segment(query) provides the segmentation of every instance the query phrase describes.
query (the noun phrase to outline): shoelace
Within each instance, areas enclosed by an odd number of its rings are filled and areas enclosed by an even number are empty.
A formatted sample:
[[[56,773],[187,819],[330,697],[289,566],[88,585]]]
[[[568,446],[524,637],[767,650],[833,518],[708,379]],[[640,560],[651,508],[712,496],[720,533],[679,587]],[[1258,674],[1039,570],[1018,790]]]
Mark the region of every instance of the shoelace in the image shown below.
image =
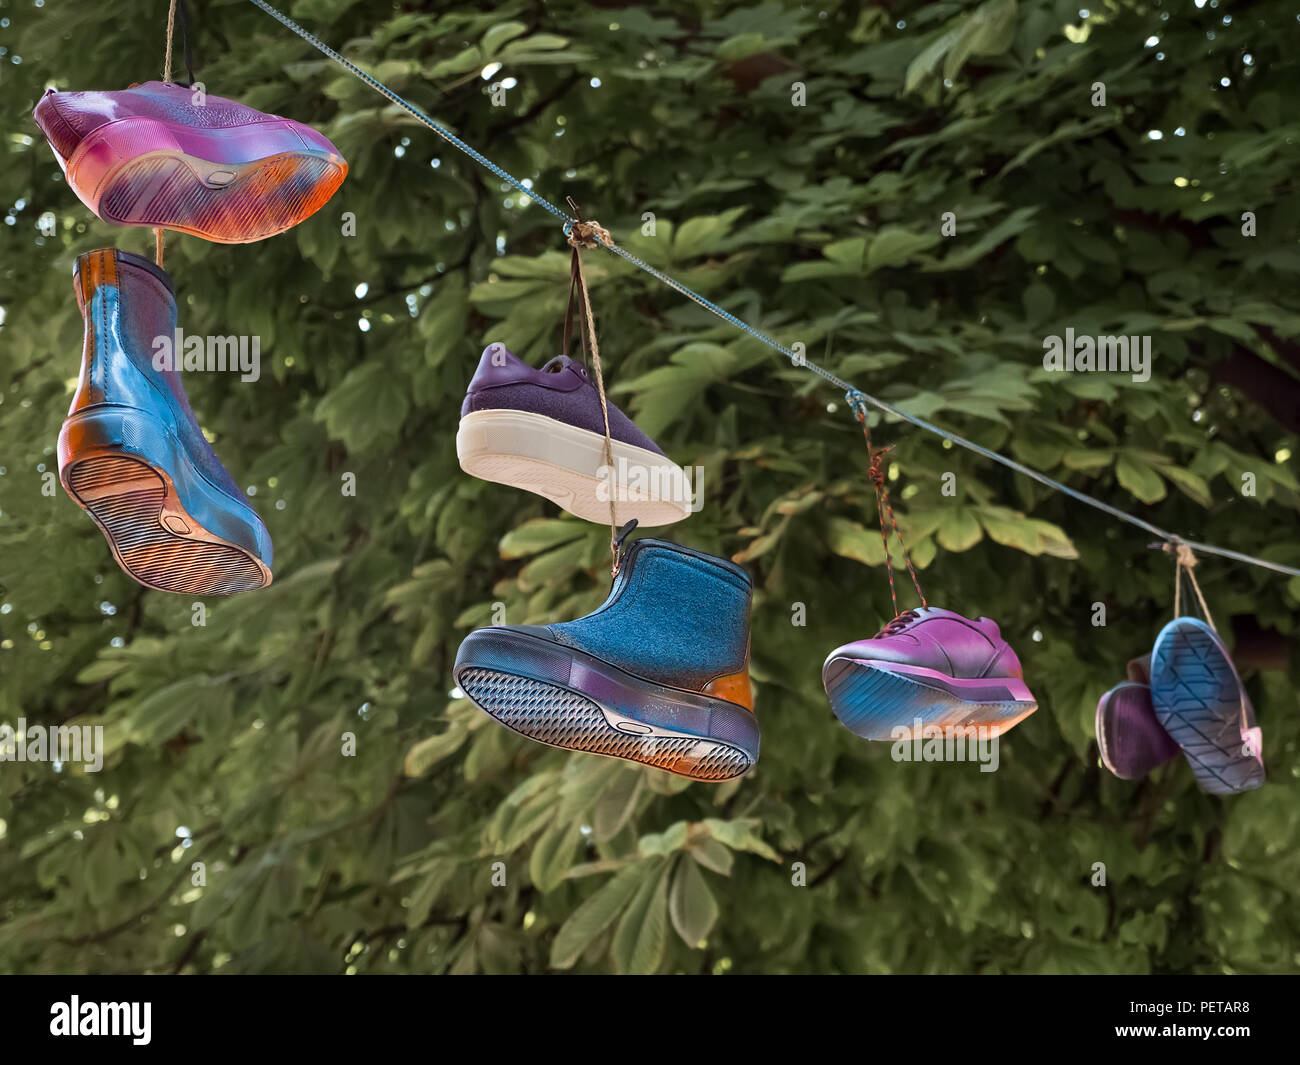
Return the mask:
[[[903,616],[898,610],[898,599],[886,525],[886,515],[898,540],[904,562],[912,580],[922,607],[928,606],[889,497],[885,461],[885,457],[892,449],[892,445],[881,448],[873,447],[870,434],[868,415],[864,395],[855,389],[850,389],[846,394],[846,398],[862,428],[869,461],[868,478],[874,488],[885,560],[885,569],[888,577],[891,599],[896,619]]]
[[[909,610],[898,615],[886,624],[873,638],[879,638],[899,634],[913,622],[919,619],[919,613],[915,610]]]

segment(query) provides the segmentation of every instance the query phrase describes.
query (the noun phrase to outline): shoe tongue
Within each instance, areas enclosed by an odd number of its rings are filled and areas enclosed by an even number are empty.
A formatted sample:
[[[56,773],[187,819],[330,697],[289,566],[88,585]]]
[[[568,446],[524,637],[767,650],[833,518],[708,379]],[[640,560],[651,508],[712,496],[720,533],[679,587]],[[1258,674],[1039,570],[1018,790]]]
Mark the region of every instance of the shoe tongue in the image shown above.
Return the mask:
[[[560,373],[572,365],[576,365],[572,359],[566,355],[557,355],[544,364],[541,368],[541,372],[546,373]]]
[[[1149,653],[1141,657],[1132,660],[1127,664],[1126,673],[1128,681],[1150,685],[1151,657]]]

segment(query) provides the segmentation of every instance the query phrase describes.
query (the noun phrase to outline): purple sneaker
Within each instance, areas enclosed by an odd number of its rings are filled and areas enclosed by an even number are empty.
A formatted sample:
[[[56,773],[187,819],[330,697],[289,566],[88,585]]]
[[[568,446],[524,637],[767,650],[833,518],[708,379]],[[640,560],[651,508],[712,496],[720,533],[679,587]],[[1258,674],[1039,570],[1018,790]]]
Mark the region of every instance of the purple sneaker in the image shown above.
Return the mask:
[[[635,518],[641,526],[661,526],[687,518],[693,508],[693,491],[686,474],[613,403],[607,403],[614,469],[608,470],[605,460],[604,421],[598,392],[583,366],[561,354],[536,371],[498,342],[485,348],[462,406],[456,447],[461,468],[470,475],[540,494],[576,516],[597,523],[609,523],[611,492],[616,506],[616,525]]]
[[[1254,710],[1224,645],[1211,626],[1197,618],[1179,617],[1170,622],[1158,635],[1152,652],[1151,691],[1156,718],[1181,748],[1203,791],[1220,796],[1259,788],[1265,781],[1260,730],[1256,723]]]
[[[1020,660],[1001,637],[997,624],[986,617],[974,622],[943,608],[927,607],[903,612],[874,637],[845,645],[832,652],[823,666],[823,682],[836,716],[853,732],[873,741],[920,737],[926,727],[984,727],[990,736],[998,736],[1035,711],[1038,704],[1023,681]]]
[[[1124,780],[1141,779],[1176,756],[1180,749],[1156,718],[1149,684],[1151,659],[1148,655],[1130,662],[1127,669],[1128,680],[1112,688],[1102,696],[1097,706],[1095,732],[1102,762],[1113,775]]]

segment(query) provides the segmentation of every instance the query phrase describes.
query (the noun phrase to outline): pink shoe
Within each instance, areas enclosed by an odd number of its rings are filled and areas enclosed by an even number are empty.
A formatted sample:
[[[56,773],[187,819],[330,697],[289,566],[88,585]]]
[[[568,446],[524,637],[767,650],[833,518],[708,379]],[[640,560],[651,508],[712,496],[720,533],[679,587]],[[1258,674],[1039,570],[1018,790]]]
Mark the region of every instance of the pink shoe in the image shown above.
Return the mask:
[[[219,96],[199,96],[183,85],[152,81],[120,91],[47,92],[34,110],[34,119],[50,143],[72,189],[90,210],[107,223],[172,229],[218,243],[248,243],[281,233],[309,217],[330,198],[346,176],[347,164],[327,138],[299,122],[265,114]]]
[[[924,737],[927,728],[984,728],[989,737],[1000,735],[1037,709],[1037,702],[1023,681],[1020,662],[992,619],[972,621],[951,610],[927,606],[900,614],[874,637],[842,646],[829,655],[823,667],[823,682],[835,714],[850,730],[871,741]]]

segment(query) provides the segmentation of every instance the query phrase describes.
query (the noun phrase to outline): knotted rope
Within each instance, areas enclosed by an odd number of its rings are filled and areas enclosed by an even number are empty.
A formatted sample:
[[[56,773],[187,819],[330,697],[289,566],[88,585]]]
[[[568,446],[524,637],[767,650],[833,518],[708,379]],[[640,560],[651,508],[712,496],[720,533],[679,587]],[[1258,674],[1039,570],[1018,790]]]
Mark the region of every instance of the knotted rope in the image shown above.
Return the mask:
[[[884,457],[894,448],[892,444],[878,449],[872,446],[867,416],[868,412],[864,398],[855,390],[849,390],[845,395],[857,420],[862,426],[869,459],[868,477],[874,487],[892,603],[895,619],[900,614],[886,524],[886,515],[898,540],[904,561],[923,607],[928,606],[889,497]]]
[[[1174,617],[1182,617],[1181,600],[1181,586],[1184,572],[1189,579],[1205,619],[1214,631],[1218,631],[1200,588],[1194,572],[1198,560],[1190,546],[1180,541],[1168,541],[1160,545],[1164,552],[1174,557],[1176,564],[1174,586]]]
[[[604,456],[609,488],[611,572],[616,578],[620,568],[619,529],[614,488],[617,482],[613,456],[608,407],[591,302],[582,261],[581,251],[614,244],[609,232],[596,222],[583,220],[577,205],[570,197],[568,201],[576,220],[565,224],[564,231],[572,252],[570,297],[564,328],[564,354],[568,354],[575,288],[579,290],[586,329],[584,335],[581,323],[579,329],[585,359],[589,339],[596,386],[602,411],[604,430]]]

